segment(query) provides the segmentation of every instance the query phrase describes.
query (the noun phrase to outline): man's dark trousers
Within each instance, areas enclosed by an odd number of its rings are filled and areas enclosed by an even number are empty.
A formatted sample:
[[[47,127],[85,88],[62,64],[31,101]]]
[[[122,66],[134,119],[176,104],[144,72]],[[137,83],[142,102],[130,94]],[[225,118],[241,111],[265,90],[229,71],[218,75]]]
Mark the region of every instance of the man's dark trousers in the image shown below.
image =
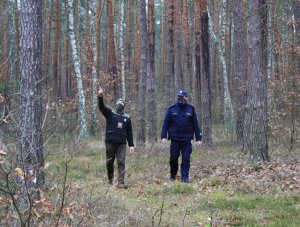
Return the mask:
[[[114,175],[114,163],[115,157],[117,158],[118,172],[118,183],[120,184],[124,184],[125,168],[126,147],[126,144],[107,143],[106,141],[106,157],[107,159],[106,164],[109,182],[112,183]]]
[[[187,180],[189,179],[190,161],[190,156],[192,152],[192,145],[190,140],[181,141],[171,140],[170,153],[170,173],[173,178],[176,176],[178,169],[178,160],[181,152],[182,157],[181,170],[181,179],[183,180]]]

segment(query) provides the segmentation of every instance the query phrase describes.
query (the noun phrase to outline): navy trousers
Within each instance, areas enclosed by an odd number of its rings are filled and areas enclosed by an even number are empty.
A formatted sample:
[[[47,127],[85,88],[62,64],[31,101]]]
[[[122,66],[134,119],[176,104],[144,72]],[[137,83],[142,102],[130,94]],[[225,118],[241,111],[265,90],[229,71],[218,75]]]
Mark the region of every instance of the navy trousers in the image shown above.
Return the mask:
[[[192,145],[190,140],[183,141],[179,141],[171,140],[170,153],[170,163],[169,161],[170,167],[170,171],[171,177],[175,177],[178,171],[178,160],[181,153],[182,158],[181,167],[181,179],[184,180],[189,179],[190,161],[190,156],[192,152]]]

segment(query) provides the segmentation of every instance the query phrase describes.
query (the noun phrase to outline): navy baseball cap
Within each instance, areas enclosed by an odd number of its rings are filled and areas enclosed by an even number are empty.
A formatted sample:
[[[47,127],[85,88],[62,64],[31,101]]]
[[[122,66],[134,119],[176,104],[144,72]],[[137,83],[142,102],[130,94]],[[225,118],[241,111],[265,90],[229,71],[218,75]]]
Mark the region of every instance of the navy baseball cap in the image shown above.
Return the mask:
[[[177,95],[181,97],[185,97],[183,96],[187,97],[188,95],[186,91],[184,90],[180,90]]]

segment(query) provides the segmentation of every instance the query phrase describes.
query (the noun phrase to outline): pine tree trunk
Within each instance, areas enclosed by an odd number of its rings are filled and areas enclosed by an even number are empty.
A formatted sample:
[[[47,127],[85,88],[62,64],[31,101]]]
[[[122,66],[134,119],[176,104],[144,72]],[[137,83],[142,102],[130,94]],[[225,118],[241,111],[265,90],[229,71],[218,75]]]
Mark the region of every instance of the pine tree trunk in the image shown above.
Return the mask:
[[[119,64],[121,67],[121,92],[122,90],[121,95],[124,100],[126,99],[126,93],[125,74],[125,68],[124,49],[124,9],[124,5],[123,1],[120,1],[119,4],[119,18],[120,16],[119,25]]]
[[[61,77],[60,79],[58,64],[59,60],[58,56],[59,50],[60,30],[60,4],[61,4],[59,0],[56,0],[55,7],[56,7],[55,14],[56,12],[55,19],[55,34],[54,45],[53,64],[53,92],[55,93],[52,95],[58,99],[62,98],[61,97]]]
[[[1,41],[0,64],[1,68],[0,75],[0,83],[7,83],[9,79],[9,73],[8,68],[9,70],[8,61],[7,43],[7,39],[6,35],[8,34],[7,28],[8,30],[7,11],[7,2],[6,0],[2,0],[1,2],[0,0],[0,10],[1,16],[0,14],[1,22]]]
[[[209,59],[210,61],[209,46],[209,32],[208,19],[209,21],[207,10],[207,5],[206,0],[201,0],[201,33],[202,55],[202,64],[203,68],[202,79],[202,93],[203,123],[202,122],[203,128],[203,139],[206,146],[212,146],[212,126],[211,121],[212,123],[211,112],[211,102],[210,79],[210,64]]]
[[[145,113],[146,113],[145,109],[147,78],[147,73],[148,53],[148,49],[149,45],[148,38],[148,34],[146,12],[146,5],[145,0],[140,0],[140,25],[141,47],[141,55],[140,66],[139,79],[138,102],[138,119],[137,144],[139,146],[144,146],[146,141],[145,128]]]
[[[97,0],[97,9],[96,14],[95,29],[97,52],[97,60],[96,69],[97,75],[99,78],[100,74],[100,58],[101,40],[100,32],[101,30],[101,17],[103,8],[102,1],[103,0]]]
[[[41,70],[42,40],[42,12],[41,1],[37,0],[30,0],[26,1],[21,1],[20,6],[20,99],[20,108],[19,151],[17,157],[17,165],[24,172],[25,176],[19,176],[21,193],[21,209],[27,209],[29,205],[35,200],[40,199],[38,188],[44,185],[44,175],[42,170],[44,165],[44,150],[42,132],[42,104],[41,100],[42,96],[41,90],[42,86],[41,82],[42,68]],[[26,179],[31,175],[32,177],[28,180],[23,180]]]
[[[126,30],[125,47],[125,73],[127,74],[131,73],[131,48],[132,50],[131,43],[131,16],[132,12],[131,1],[127,1],[126,18]]]
[[[153,143],[157,141],[157,112],[156,105],[155,72],[155,31],[154,24],[155,26],[154,15],[154,0],[148,0],[148,14],[149,36],[149,51],[148,55],[149,57],[148,64],[147,85],[148,112],[149,126],[149,131],[148,136],[150,144],[151,143]]]
[[[82,79],[80,67],[80,62],[79,55],[77,51],[77,46],[75,38],[74,25],[73,4],[73,0],[68,0],[68,7],[69,25],[69,29],[70,43],[72,52],[74,68],[77,81],[77,86],[79,101],[79,119],[81,127],[80,136],[80,137],[85,138],[84,139],[88,137],[87,122],[86,118],[85,103],[85,98]]]
[[[195,104],[196,112],[198,113],[199,119],[202,119],[202,115],[200,106],[202,101],[201,98],[201,88],[202,90],[201,83],[201,43],[201,39],[200,35],[201,31],[201,25],[200,4],[200,0],[195,0],[194,3],[194,18],[195,22],[194,27],[195,56],[195,80],[194,84],[195,88],[194,87],[195,93],[195,99],[196,97]]]
[[[264,50],[261,24],[260,15],[257,13],[262,6],[260,0],[251,0],[248,5],[249,15],[249,23],[248,27],[249,43],[249,52],[248,75],[248,93],[245,116],[244,148],[249,152],[251,161],[269,161],[270,159],[268,152],[267,131],[267,121],[265,111],[265,102],[267,89],[265,75],[264,55],[263,50]]]
[[[237,140],[241,145],[243,140],[244,124],[244,120],[245,108],[247,97],[247,90],[246,79],[247,81],[246,54],[245,52],[246,48],[246,34],[243,27],[243,20],[246,16],[243,5],[243,1],[235,1],[234,4],[234,46],[235,54],[234,52],[235,58],[235,77],[237,81],[237,91],[238,89],[237,96]]]
[[[43,84],[47,89],[49,77],[49,68],[50,62],[49,64],[50,56],[50,44],[52,23],[50,22],[52,22],[53,6],[53,0],[51,0],[50,3],[50,10],[47,19],[47,26],[46,31],[47,33],[45,37],[43,48],[43,56],[42,54],[43,60],[42,66],[43,76]]]
[[[166,55],[166,74],[167,94],[168,104],[170,105],[173,101],[174,94],[175,90],[174,75],[174,34],[173,36],[174,30],[174,0],[168,0],[168,5],[169,9],[168,16],[168,25],[167,38],[166,47],[167,51]]]
[[[174,67],[175,79],[175,88],[176,90],[183,89],[183,79],[182,60],[182,14],[182,10],[181,1],[175,1],[175,29],[173,35],[174,35],[175,47],[175,63]]]
[[[15,73],[15,80],[18,81],[20,77],[19,76],[20,71],[19,51],[19,39],[20,41],[19,34],[19,13],[18,4],[18,0],[15,0],[14,3],[14,8],[15,16],[14,14],[15,20],[15,31],[16,49],[16,55],[15,66],[16,64]]]
[[[115,51],[114,30],[114,21],[113,0],[107,0],[106,4],[107,6],[108,26],[108,71],[111,76],[111,80],[113,92],[114,92],[113,95],[116,99],[118,95],[118,92],[116,84],[117,69],[116,55]]]
[[[134,65],[134,74],[137,75],[139,75],[140,65],[140,54],[141,52],[140,47],[140,43],[139,24],[139,0],[135,0],[135,4],[134,21]],[[139,87],[138,83],[139,79],[138,76],[136,76],[135,80],[136,85],[135,89],[131,89],[138,91]],[[136,97],[137,98],[138,93],[139,92],[135,93]]]
[[[185,45],[184,47],[186,58],[186,81],[187,90],[192,94],[193,92],[192,65],[191,53],[190,36],[189,27],[188,8],[188,4],[187,0],[183,0],[183,27],[185,38],[184,36],[185,41]]]

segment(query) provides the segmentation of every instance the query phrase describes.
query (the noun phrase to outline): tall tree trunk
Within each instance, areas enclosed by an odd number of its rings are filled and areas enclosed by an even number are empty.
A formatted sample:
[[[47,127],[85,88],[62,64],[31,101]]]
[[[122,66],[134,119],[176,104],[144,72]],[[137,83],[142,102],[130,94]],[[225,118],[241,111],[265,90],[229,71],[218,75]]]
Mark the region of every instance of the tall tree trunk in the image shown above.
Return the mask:
[[[263,59],[262,65],[263,63],[263,69],[262,67],[264,77],[263,78],[264,82],[263,80],[264,85],[265,83],[266,89],[265,104],[265,113],[266,117],[265,118],[267,122],[266,123],[267,126],[268,124],[268,79],[267,74],[268,76],[268,67],[267,69],[268,63],[268,26],[267,28],[268,20],[268,5],[267,0],[260,0],[260,6],[259,10],[260,20],[262,43],[262,52],[263,56],[262,61]]]
[[[290,107],[291,111],[290,132],[290,151],[294,150],[296,142],[297,121],[299,126],[299,101],[300,91],[300,51],[299,53],[300,45],[300,1],[295,1],[292,6],[293,8],[293,16],[295,23],[293,27],[291,32],[293,37],[291,47],[292,45],[292,52],[290,55],[291,69],[291,74],[290,72],[291,77],[290,81],[291,85],[291,90],[289,93],[291,102]]]
[[[69,64],[70,52],[69,54],[70,42],[69,37],[67,34],[65,37],[65,58],[66,74],[65,89],[66,93],[65,96],[69,99],[71,99],[72,95],[71,91],[72,91],[72,75]],[[69,28],[69,20],[67,16],[66,18],[66,27]],[[68,7],[66,3],[65,7],[65,11],[66,15],[68,15]],[[67,33],[68,35],[68,32]]]
[[[92,105],[91,112],[91,121],[90,132],[92,136],[95,136],[97,105],[97,71],[96,67],[97,61],[97,51],[95,27],[95,15],[92,9],[93,9],[89,0],[86,0],[85,4],[86,18],[86,40],[87,58],[88,62],[87,67],[88,78],[90,78],[92,90],[91,91],[91,107]]]
[[[58,55],[59,51],[60,30],[60,14],[61,16],[60,9],[60,4],[61,4],[59,0],[56,0],[55,6],[56,6],[55,14],[56,12],[55,19],[55,34],[54,45],[53,64],[53,92],[54,94],[52,95],[58,99],[62,98],[61,97],[61,78],[60,78],[58,65],[59,59]]]
[[[43,61],[42,65],[43,81],[44,86],[46,87],[48,86],[49,74],[50,56],[50,43],[51,37],[52,19],[53,9],[54,7],[53,0],[51,0],[50,3],[50,10],[47,19],[47,27],[46,29],[47,33],[45,37],[43,48]]]
[[[41,79],[42,71],[41,67],[42,43],[42,8],[41,1],[37,0],[20,1],[20,102],[19,146],[17,158],[17,166],[22,169],[25,175],[20,175],[21,202],[20,207],[23,210],[27,209],[34,201],[40,199],[40,196],[38,188],[44,185],[44,176],[43,172],[44,160],[44,150],[42,132],[42,106]]]
[[[68,0],[68,6],[69,26],[69,31],[70,41],[73,59],[74,68],[77,81],[77,86],[79,101],[79,116],[81,128],[80,135],[80,137],[84,138],[84,139],[88,137],[87,122],[86,117],[85,102],[85,98],[83,86],[82,77],[80,69],[80,62],[79,55],[77,51],[77,46],[75,38],[74,25],[73,4],[73,0]]]
[[[127,1],[126,18],[126,29],[125,46],[125,74],[127,74],[131,72],[131,48],[132,50],[131,43],[131,12],[132,14],[131,0]]]
[[[248,93],[245,116],[245,122],[244,145],[245,149],[249,151],[251,161],[269,161],[270,159],[268,152],[267,131],[267,121],[265,111],[265,103],[267,87],[266,86],[265,74],[264,55],[263,51],[265,47],[263,42],[261,22],[260,17],[257,13],[262,6],[260,0],[251,0],[248,5],[249,15],[249,23],[248,27],[249,43],[249,52],[248,75]]]
[[[157,112],[156,108],[155,75],[155,30],[154,25],[155,27],[154,12],[154,0],[148,0],[148,14],[149,36],[149,51],[148,55],[149,57],[148,64],[147,85],[148,110],[149,128],[148,138],[150,143],[153,143],[157,141]]]
[[[8,34],[7,27],[8,29],[7,12],[7,2],[6,0],[2,0],[1,2],[0,0],[0,10],[1,16],[0,14],[1,22],[1,35],[0,39],[1,43],[0,62],[1,69],[0,74],[0,83],[7,83],[9,79],[9,73],[8,58],[7,43],[7,39],[6,35]]]
[[[121,0],[119,3],[119,18],[120,16],[119,25],[119,64],[121,67],[121,79],[120,77],[121,83],[121,94],[123,99],[125,100],[126,98],[126,93],[125,74],[125,68],[124,49],[124,9],[124,2]]]
[[[211,102],[210,79],[210,66],[209,62],[210,58],[209,49],[209,32],[208,19],[209,21],[207,10],[207,4],[206,0],[201,0],[200,9],[201,7],[201,33],[202,55],[202,64],[203,68],[202,79],[202,97],[203,119],[203,139],[206,146],[212,146],[212,128],[211,121],[212,123],[211,112]]]
[[[19,79],[20,68],[19,53],[19,40],[20,42],[19,33],[19,13],[18,4],[18,0],[15,0],[14,3],[14,8],[15,16],[14,14],[15,24],[15,31],[16,49],[16,66],[15,71],[16,75],[15,76],[15,80],[18,81]]]
[[[138,102],[138,119],[137,144],[138,146],[142,146],[144,145],[146,141],[145,128],[145,110],[146,92],[147,80],[147,74],[148,52],[148,48],[149,48],[147,23],[146,10],[146,5],[145,0],[140,0],[140,25],[141,47],[141,56],[139,78]]]
[[[174,35],[175,47],[175,63],[174,67],[175,77],[175,88],[176,90],[183,89],[183,79],[182,60],[182,14],[182,10],[181,1],[175,1],[175,29],[173,35]]]
[[[190,36],[189,27],[188,8],[188,4],[187,0],[183,0],[183,27],[185,38],[184,36],[185,42],[185,47],[186,63],[186,74],[185,72],[186,78],[187,83],[186,81],[187,88],[192,95],[193,91],[193,85],[192,68],[191,53]]]
[[[221,34],[220,41],[218,42],[220,58],[223,72],[222,77],[223,75],[223,88],[224,96],[223,94],[224,100],[224,120],[225,128],[230,132],[234,132],[236,123],[235,122],[235,116],[232,103],[231,95],[229,89],[228,75],[226,59],[225,42],[225,36],[227,24],[226,17],[226,10],[227,0],[222,0],[222,12],[220,15],[221,27]]]
[[[97,75],[99,78],[100,74],[100,58],[101,40],[101,35],[100,37],[101,31],[101,17],[103,8],[102,1],[103,0],[97,0],[97,9],[96,14],[95,29],[97,52],[97,60],[96,69]]]
[[[114,92],[113,95],[115,98],[118,96],[118,92],[116,84],[117,70],[116,54],[114,36],[114,17],[113,4],[114,0],[107,0],[106,3],[107,7],[108,25],[108,71],[111,76],[111,79],[113,91]]]
[[[173,36],[174,30],[174,0],[168,0],[168,5],[169,9],[168,16],[168,23],[167,40],[166,47],[167,51],[166,62],[167,67],[166,65],[167,88],[168,92],[167,91],[168,104],[170,105],[173,101],[174,94],[175,90],[174,85],[175,87],[174,78],[174,34]]]
[[[135,4],[134,21],[134,64],[135,62],[134,69],[134,73],[136,77],[136,85],[137,83],[136,89],[132,89],[138,91],[139,87],[138,83],[139,77],[138,78],[140,67],[140,52],[141,54],[140,48],[141,50],[140,43],[139,24],[139,0],[135,0]],[[139,93],[137,92],[135,95],[136,95]]]
[[[201,21],[200,4],[200,0],[195,0],[194,3],[194,22],[195,20],[194,27],[194,33],[195,45],[194,43],[195,49],[195,84],[194,82],[195,90],[195,99],[196,97],[195,103],[195,107],[199,117],[199,119],[202,119],[202,115],[200,105],[201,107],[201,40],[201,35],[200,37],[201,29]]]
[[[246,59],[246,54],[245,52],[246,48],[245,43],[246,45],[246,34],[243,28],[243,21],[246,16],[243,5],[243,1],[235,1],[234,4],[234,46],[235,54],[234,52],[235,58],[235,77],[237,81],[237,127],[237,140],[242,146],[244,127],[244,120],[245,108],[247,97],[247,87],[246,82],[247,78]]]

